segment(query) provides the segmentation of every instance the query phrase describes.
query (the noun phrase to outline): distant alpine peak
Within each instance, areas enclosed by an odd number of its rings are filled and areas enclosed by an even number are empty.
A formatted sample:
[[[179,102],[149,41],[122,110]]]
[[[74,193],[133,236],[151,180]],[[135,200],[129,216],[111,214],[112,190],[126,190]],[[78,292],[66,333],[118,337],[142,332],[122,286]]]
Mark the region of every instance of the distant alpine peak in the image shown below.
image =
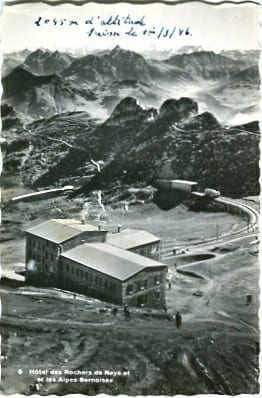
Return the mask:
[[[118,45],[117,45],[110,51],[113,52],[122,51],[122,48]]]
[[[142,55],[130,50],[121,48],[119,45],[117,45],[110,51],[109,55],[111,58],[114,57],[120,56],[122,57],[124,55],[133,56],[137,57],[142,58]]]

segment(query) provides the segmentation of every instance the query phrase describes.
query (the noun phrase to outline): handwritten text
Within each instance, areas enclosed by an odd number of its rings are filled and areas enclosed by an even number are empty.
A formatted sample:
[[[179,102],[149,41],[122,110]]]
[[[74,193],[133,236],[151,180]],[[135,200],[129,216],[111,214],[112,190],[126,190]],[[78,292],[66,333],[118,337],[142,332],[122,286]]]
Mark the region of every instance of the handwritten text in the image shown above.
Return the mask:
[[[34,25],[38,28],[51,27],[60,29],[64,27],[72,29],[81,29],[84,34],[88,37],[95,37],[99,38],[110,37],[132,37],[130,38],[149,37],[158,39],[172,39],[178,37],[192,37],[190,26],[181,26],[175,23],[171,26],[160,25],[152,24],[148,22],[145,15],[133,16],[129,13],[125,15],[113,14],[106,17],[101,17],[100,15],[83,17],[82,19],[68,18],[45,18],[40,16],[34,20]]]

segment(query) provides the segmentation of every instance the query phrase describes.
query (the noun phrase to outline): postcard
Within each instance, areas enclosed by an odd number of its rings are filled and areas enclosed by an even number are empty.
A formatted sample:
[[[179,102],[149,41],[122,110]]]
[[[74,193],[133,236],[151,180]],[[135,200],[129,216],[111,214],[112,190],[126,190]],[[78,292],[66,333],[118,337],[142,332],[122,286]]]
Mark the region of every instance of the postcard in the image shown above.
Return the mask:
[[[2,202],[1,245],[1,396],[20,395],[137,395],[255,395],[259,393],[259,355],[260,351],[259,310],[259,165],[260,119],[259,32],[260,4],[255,1],[53,1],[9,0],[2,5],[1,21],[2,87],[1,110],[1,148],[3,163],[1,179]]]

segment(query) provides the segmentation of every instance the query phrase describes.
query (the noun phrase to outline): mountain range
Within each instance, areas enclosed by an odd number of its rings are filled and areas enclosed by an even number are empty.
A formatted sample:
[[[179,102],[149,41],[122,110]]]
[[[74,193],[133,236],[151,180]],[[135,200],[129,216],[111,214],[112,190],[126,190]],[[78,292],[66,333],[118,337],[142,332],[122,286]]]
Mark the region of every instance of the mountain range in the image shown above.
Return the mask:
[[[251,96],[255,98],[250,105],[246,98],[240,111],[246,113],[246,120],[249,121],[249,109],[252,105],[252,115],[259,110],[256,102],[259,91],[259,75],[256,60],[252,51],[253,58],[249,58],[249,53],[240,53],[238,61],[235,52],[229,56],[201,50],[184,54],[178,54],[163,60],[149,58],[145,58],[140,54],[116,47],[111,50],[90,54],[76,58],[69,54],[57,51],[37,50],[29,54],[12,54],[4,60],[3,86],[4,90],[2,102],[14,107],[22,120],[27,122],[40,117],[50,117],[58,112],[77,111],[86,111],[94,117],[104,120],[110,113],[119,101],[127,96],[135,97],[145,106],[152,106],[158,108],[167,98],[178,98],[182,96],[188,96],[196,100],[203,111],[210,110],[223,122],[230,121],[240,112],[232,105],[231,93],[224,90],[225,85],[229,87],[238,82],[245,83],[251,91]],[[210,93],[216,101],[210,101]],[[15,62],[15,56],[19,61]]]
[[[236,196],[256,194],[259,190],[258,146],[259,142],[258,108],[259,98],[259,76],[257,64],[242,53],[239,60],[234,57],[202,51],[180,54],[161,60],[145,59],[142,55],[116,47],[112,50],[83,56],[77,59],[64,53],[39,51],[21,56],[22,61],[12,69],[2,78],[3,90],[2,109],[3,135],[4,173],[20,175],[22,185],[37,189],[72,184],[78,187],[74,195],[88,195],[95,189],[106,190],[120,185],[137,186],[154,185],[157,178],[180,178],[197,180],[202,188],[206,186],[220,190],[226,195]],[[99,163],[103,170],[99,174],[91,159]]]

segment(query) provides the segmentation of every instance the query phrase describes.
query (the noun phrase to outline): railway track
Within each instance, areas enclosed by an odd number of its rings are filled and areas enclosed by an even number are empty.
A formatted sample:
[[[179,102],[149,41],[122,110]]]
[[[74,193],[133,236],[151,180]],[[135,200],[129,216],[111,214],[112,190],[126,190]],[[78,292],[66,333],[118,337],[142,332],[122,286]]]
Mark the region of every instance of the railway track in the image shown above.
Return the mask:
[[[239,240],[248,234],[256,235],[258,233],[259,215],[258,211],[253,208],[247,204],[240,202],[240,201],[224,197],[220,197],[215,199],[214,198],[214,202],[224,205],[234,207],[239,213],[246,214],[248,218],[248,224],[244,227],[232,232],[224,234],[218,237],[207,239],[203,242],[197,242],[186,246],[186,250],[190,251],[196,249],[203,247],[207,248],[206,247],[210,244],[216,244],[220,245],[225,243],[230,244],[231,241],[236,241],[239,236]],[[172,242],[168,241],[162,245],[162,251],[161,255],[165,258],[169,258],[174,256],[171,246],[172,246]],[[177,244],[173,241],[173,247]]]

